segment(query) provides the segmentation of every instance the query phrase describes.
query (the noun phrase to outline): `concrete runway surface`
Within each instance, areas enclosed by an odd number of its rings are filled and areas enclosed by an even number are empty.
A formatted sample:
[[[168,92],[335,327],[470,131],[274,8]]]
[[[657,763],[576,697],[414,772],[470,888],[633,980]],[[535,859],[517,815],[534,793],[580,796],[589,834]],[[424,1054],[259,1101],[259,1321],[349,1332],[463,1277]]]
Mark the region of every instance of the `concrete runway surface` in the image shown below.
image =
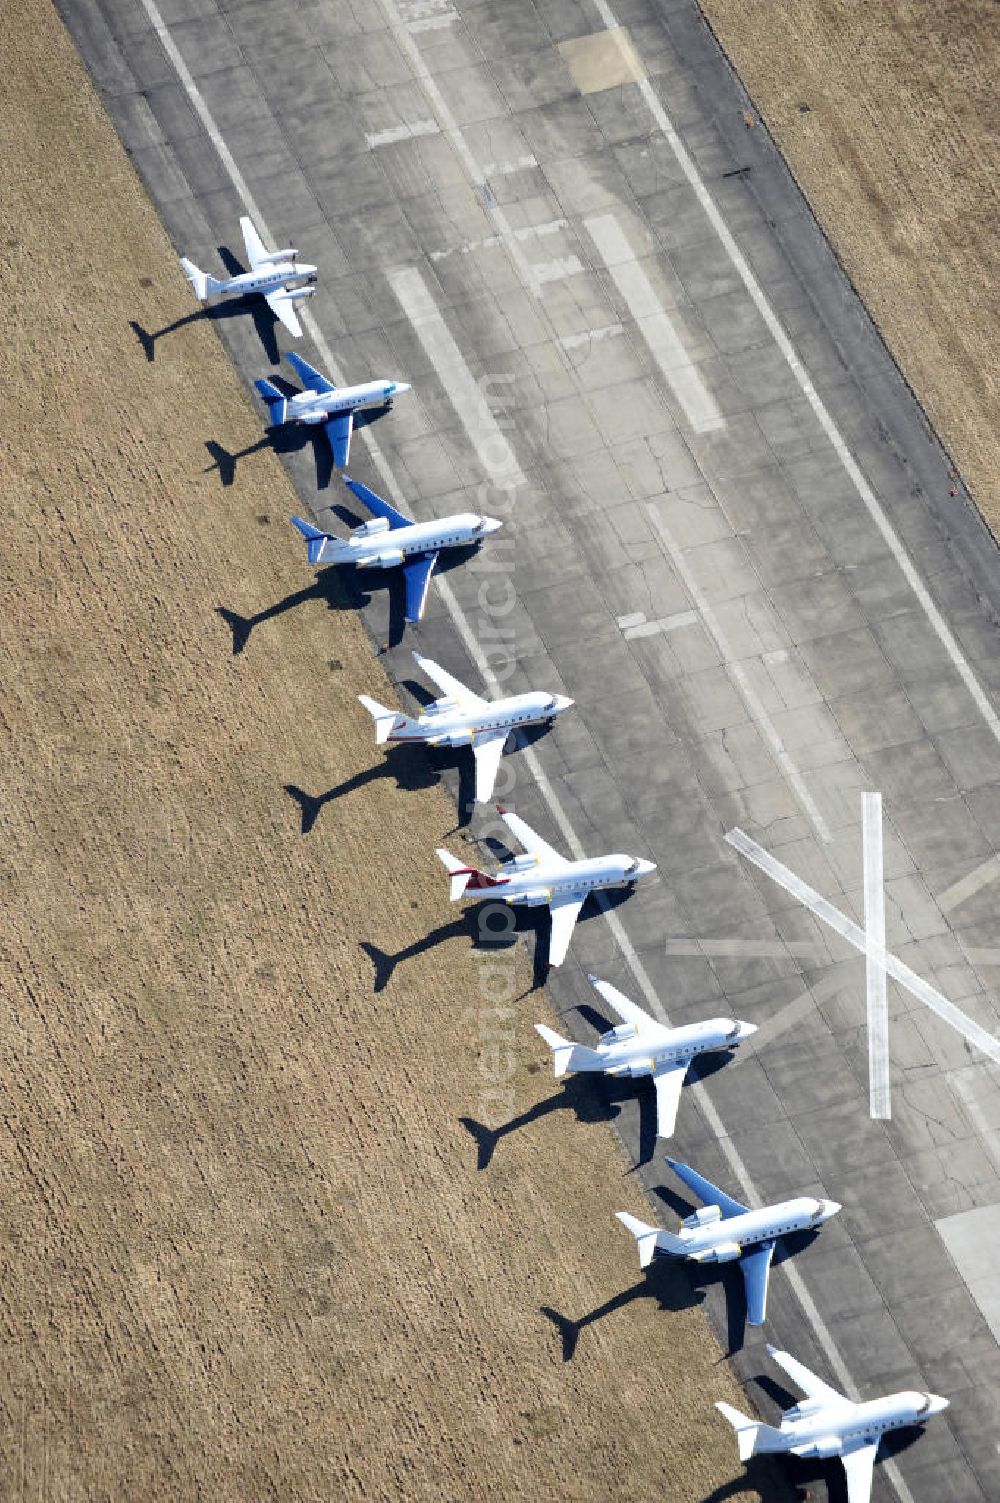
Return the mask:
[[[997,550],[964,495],[953,496],[945,457],[691,0],[400,0],[215,3],[201,0],[62,0],[64,18],[178,250],[213,272],[223,245],[241,259],[240,213],[320,267],[319,285],[298,348],[336,380],[406,379],[415,390],[355,435],[349,472],[421,517],[471,506],[506,519],[479,558],[435,577],[423,626],[401,638],[392,592],[373,580],[363,615],[406,695],[414,646],[478,688],[485,668],[509,686],[569,692],[578,707],[503,764],[501,795],[567,855],[621,849],[656,860],[660,876],[607,914],[584,912],[566,963],[549,981],[566,1032],[591,1040],[598,1001],[583,973],[591,970],[676,1023],[725,1012],[761,1025],[753,1046],[685,1092],[671,1150],[744,1200],[821,1193],[844,1203],[841,1215],[772,1275],[767,1328],[743,1334],[739,1271],[705,1279],[708,1310],[757,1402],[774,1414],[766,1338],[862,1397],[908,1386],[949,1397],[950,1411],[876,1469],[875,1499],[976,1500],[1000,1497],[1000,1268],[1000,1090],[997,1085],[1000,861],[1000,636],[988,602],[1000,599]],[[652,1097],[642,1086],[607,1094],[607,1108],[658,1211],[674,1226],[678,1187],[652,1146]],[[304,503],[322,525],[351,498],[308,442],[286,456]],[[269,371],[271,331],[239,313],[215,324],[246,381]],[[281,651],[279,601],[262,600],[244,650]],[[840,1469],[833,1463],[791,1472],[818,1496],[843,1497]],[[255,458],[226,452],[227,434],[204,434],[221,476]],[[150,354],[166,361],[182,330],[140,331]],[[622,1246],[623,1289],[639,1274],[631,1238],[609,1224]],[[513,1122],[483,1137],[501,1155],[505,1130],[543,1133],[544,1124]],[[588,1321],[615,1315],[564,1311],[583,1342]]]

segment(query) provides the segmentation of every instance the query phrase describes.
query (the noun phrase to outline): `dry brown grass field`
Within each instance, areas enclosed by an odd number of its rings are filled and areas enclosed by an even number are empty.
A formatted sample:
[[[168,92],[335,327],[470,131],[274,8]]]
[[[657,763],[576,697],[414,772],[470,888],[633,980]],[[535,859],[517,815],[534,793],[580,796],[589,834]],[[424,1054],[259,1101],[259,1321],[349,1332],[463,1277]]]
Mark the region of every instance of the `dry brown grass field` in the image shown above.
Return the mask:
[[[1000,6],[991,0],[698,0],[768,125],[813,209],[994,533],[1000,536],[1000,23]]]
[[[23,0],[0,19],[4,223],[0,235],[0,493],[3,503],[0,717],[2,784],[0,983],[0,1496],[21,1499],[655,1499],[752,1498],[713,1399],[740,1395],[683,1274],[656,1284],[664,1300],[638,1297],[585,1329],[569,1363],[543,1304],[578,1318],[637,1282],[634,1248],[612,1211],[643,1206],[608,1126],[560,1109],[507,1136],[485,1172],[459,1117],[483,1114],[477,1010],[481,961],[462,932],[413,955],[377,995],[362,939],[393,953],[455,919],[434,854],[455,814],[421,763],[403,783],[377,775],[326,806],[306,838],[283,783],[320,793],[380,762],[357,692],[392,693],[358,620],[313,598],[261,628],[237,658],[217,605],[249,613],[312,582],[285,519],[296,501],[277,459],[261,454],[225,492],[206,468],[205,435],[251,443],[260,426],[208,322],[193,322],[148,364],[127,320],[158,328],[192,308],[175,256],[47,0]],[[530,1024],[546,1007],[541,993],[511,1005],[512,1115],[551,1095],[554,1088]],[[522,957],[514,991],[529,984]]]

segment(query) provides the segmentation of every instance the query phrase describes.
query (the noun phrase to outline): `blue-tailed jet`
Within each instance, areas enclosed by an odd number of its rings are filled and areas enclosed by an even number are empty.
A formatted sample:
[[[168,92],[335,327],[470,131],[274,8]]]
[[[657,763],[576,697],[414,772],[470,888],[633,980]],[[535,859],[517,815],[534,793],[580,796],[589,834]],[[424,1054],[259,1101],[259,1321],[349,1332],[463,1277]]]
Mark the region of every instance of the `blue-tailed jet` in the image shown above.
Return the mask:
[[[646,1268],[656,1256],[686,1258],[698,1264],[718,1264],[740,1260],[746,1293],[747,1319],[751,1325],[762,1325],[765,1319],[769,1270],[778,1239],[791,1233],[816,1230],[842,1209],[836,1201],[802,1197],[753,1210],[737,1201],[688,1166],[667,1157],[667,1163],[687,1187],[705,1203],[684,1221],[676,1234],[654,1227],[627,1213],[617,1212],[617,1217],[637,1239],[640,1267]]]
[[[202,271],[187,258],[181,257],[180,263],[200,302],[214,296],[239,297],[255,294],[262,295],[272,311],[293,336],[299,337],[303,333],[293,305],[314,295],[317,270],[315,266],[297,262],[298,251],[290,246],[271,253],[266,250],[251,220],[246,216],[240,220],[250,271],[232,277],[220,279]]]
[[[309,564],[351,564],[359,568],[390,568],[402,566],[406,592],[405,619],[414,624],[423,616],[431,575],[442,548],[476,545],[503,525],[499,520],[483,515],[468,513],[456,514],[417,524],[362,484],[346,478],[347,487],[373,513],[372,517],[344,538],[325,532],[300,518],[292,517],[292,523],[306,539]]]
[[[610,984],[588,974],[589,981],[622,1022],[602,1035],[594,1048],[574,1043],[543,1024],[534,1025],[552,1052],[555,1078],[569,1071],[598,1072],[633,1078],[651,1076],[656,1091],[657,1136],[667,1138],[673,1135],[684,1079],[695,1056],[709,1051],[732,1050],[756,1032],[756,1025],[730,1018],[715,1018],[699,1023],[672,1028],[655,1020]]]
[[[379,379],[360,385],[337,388],[321,373],[295,352],[285,355],[303,383],[304,390],[288,398],[269,380],[261,378],[253,383],[267,405],[271,424],[276,427],[286,424],[324,425],[331,445],[335,465],[340,469],[348,463],[355,411],[372,407],[391,407],[394,397],[412,389],[408,383]]]
[[[902,1391],[874,1400],[856,1403],[829,1386],[789,1354],[768,1345],[768,1353],[804,1392],[807,1397],[782,1414],[779,1427],[757,1422],[723,1401],[715,1405],[736,1431],[741,1461],[765,1452],[788,1452],[806,1458],[840,1458],[846,1472],[848,1503],[870,1503],[875,1458],[883,1434],[891,1430],[917,1426],[948,1408],[948,1400],[926,1392]]]
[[[375,719],[376,743],[418,741],[428,745],[454,748],[471,746],[476,762],[476,801],[483,802],[491,798],[506,740],[514,729],[544,722],[550,724],[575,702],[566,696],[533,691],[490,702],[472,692],[435,662],[414,652],[413,657],[418,666],[442,690],[442,697],[425,706],[417,719],[392,710],[363,695],[358,698]]]
[[[513,905],[549,906],[551,918],[549,965],[558,966],[565,958],[577,918],[587,897],[594,892],[621,885],[631,886],[656,870],[654,862],[622,854],[568,861],[545,842],[520,817],[498,806],[498,811],[517,840],[526,848],[524,853],[503,864],[494,877],[461,862],[441,847],[436,853],[450,874],[450,898],[454,902],[467,895],[475,900],[499,899]]]

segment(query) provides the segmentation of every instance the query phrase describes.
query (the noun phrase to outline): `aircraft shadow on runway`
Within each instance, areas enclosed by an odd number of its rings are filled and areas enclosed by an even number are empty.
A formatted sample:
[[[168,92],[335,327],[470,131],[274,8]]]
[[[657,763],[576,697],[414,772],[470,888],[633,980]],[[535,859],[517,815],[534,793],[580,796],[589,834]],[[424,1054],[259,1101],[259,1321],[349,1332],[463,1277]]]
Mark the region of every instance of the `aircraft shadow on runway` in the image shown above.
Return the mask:
[[[394,954],[383,951],[372,942],[362,941],[360,946],[372,961],[375,969],[375,992],[383,991],[400,964],[450,939],[461,936],[469,938],[477,950],[489,951],[512,948],[519,934],[533,929],[536,936],[532,991],[544,985],[548,973],[547,952],[547,914],[537,909],[507,909],[506,905],[485,903],[465,910],[454,920],[440,926]],[[503,907],[504,927],[502,931],[491,925],[484,910]],[[508,913],[514,918],[513,927],[509,926]],[[447,881],[447,875],[442,867],[442,881]]]
[[[493,1128],[466,1115],[459,1119],[477,1145],[477,1169],[483,1171],[488,1167],[502,1139],[557,1111],[572,1111],[581,1125],[612,1121],[620,1114],[621,1104],[635,1098],[635,1082],[596,1074],[579,1074],[565,1076],[552,1094],[505,1123]],[[649,1112],[643,1112],[641,1118],[643,1147],[649,1139],[650,1156],[655,1137],[655,1104],[651,1102]]]
[[[231,629],[233,656],[239,655],[244,651],[255,628],[292,610],[316,600],[323,601],[330,610],[359,610],[369,604],[375,589],[386,589],[389,597],[389,622],[386,646],[392,648],[401,641],[407,624],[405,618],[405,583],[401,568],[365,571],[364,589],[360,583],[359,572],[351,566],[330,565],[316,571],[313,584],[296,591],[251,616],[246,616],[220,605],[215,609]],[[443,575],[475,554],[475,544],[471,549],[449,549],[442,554],[434,573]],[[353,519],[349,525],[357,525],[359,519],[346,508],[339,505],[330,508],[340,516]],[[289,546],[301,545],[301,540],[289,529]],[[411,632],[420,630],[413,624]]]
[[[639,1280],[582,1316],[575,1319],[546,1305],[540,1307],[542,1313],[557,1329],[561,1337],[563,1361],[568,1363],[574,1357],[581,1334],[585,1328],[611,1316],[637,1300],[651,1300],[664,1312],[677,1312],[701,1303],[704,1297],[699,1291],[694,1291],[686,1280],[678,1276],[678,1265],[658,1259]],[[609,1236],[624,1230],[613,1223],[609,1227]]]
[[[267,425],[261,438],[240,450],[230,451],[213,438],[204,442],[213,463],[206,467],[204,474],[217,468],[222,486],[229,487],[234,483],[237,465],[239,461],[268,448],[280,456],[298,453],[311,445],[314,455],[316,489],[321,492],[329,489],[335,471],[330,441],[322,424],[310,425],[288,423],[280,425]],[[357,413],[354,419],[354,429],[358,430],[384,417],[392,404],[388,404]],[[287,396],[292,396],[301,389],[279,375],[271,373],[267,379]],[[342,509],[333,507],[339,513]]]

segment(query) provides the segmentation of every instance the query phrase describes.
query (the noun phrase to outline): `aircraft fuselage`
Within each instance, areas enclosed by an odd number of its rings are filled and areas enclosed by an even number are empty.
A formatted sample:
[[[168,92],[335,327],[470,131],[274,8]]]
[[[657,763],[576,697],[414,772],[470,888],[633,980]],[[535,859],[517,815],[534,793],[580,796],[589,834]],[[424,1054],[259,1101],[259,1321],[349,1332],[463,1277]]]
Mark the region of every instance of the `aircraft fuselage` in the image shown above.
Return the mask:
[[[572,702],[565,697],[534,691],[492,702],[468,712],[453,708],[438,710],[432,705],[422,712],[414,725],[404,726],[389,735],[388,741],[420,740],[431,744],[452,742],[461,737],[468,737],[470,741],[476,735],[545,722],[562,713]]]
[[[383,379],[348,387],[339,388],[330,393],[303,391],[288,399],[285,423],[317,424],[325,422],[333,414],[389,404],[394,397],[411,389],[407,383]]]

